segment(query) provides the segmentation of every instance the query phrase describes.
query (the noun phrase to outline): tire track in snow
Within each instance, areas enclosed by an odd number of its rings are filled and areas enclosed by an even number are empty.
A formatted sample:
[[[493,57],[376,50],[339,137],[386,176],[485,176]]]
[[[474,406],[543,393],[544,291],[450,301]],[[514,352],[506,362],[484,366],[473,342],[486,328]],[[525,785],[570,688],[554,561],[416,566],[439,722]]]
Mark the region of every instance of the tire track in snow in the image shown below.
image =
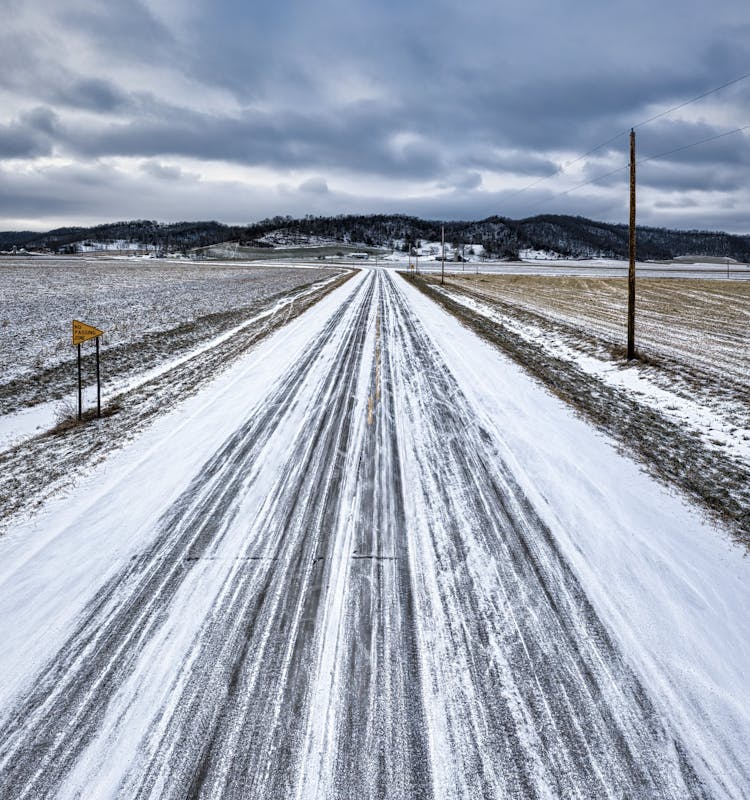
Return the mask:
[[[599,620],[550,533],[528,501],[487,433],[472,418],[468,402],[411,310],[402,291],[392,285],[387,306],[392,334],[389,344],[396,391],[395,412],[407,499],[406,513],[416,588],[423,681],[438,797],[703,797],[705,792],[676,736],[659,718],[652,703]]]
[[[371,279],[341,307],[266,404],[220,448],[158,526],[153,545],[110,582],[93,598],[70,640],[39,677],[31,691],[2,724],[4,735],[0,755],[0,789],[10,797],[56,797],[58,787],[103,723],[113,694],[136,668],[141,651],[163,622],[168,608],[189,573],[197,567],[210,548],[216,548],[230,528],[250,481],[263,471],[257,460],[296,403],[308,372],[334,365],[334,374],[323,376],[318,414],[308,420],[298,450],[289,456],[309,458],[294,473],[308,479],[320,456],[311,445],[305,453],[309,435],[320,438],[329,455],[346,453],[346,447],[337,447],[326,421],[335,422],[340,408],[326,405],[332,395],[338,406],[353,402],[354,386],[339,386],[339,381],[356,379],[356,362],[360,357],[373,290]],[[289,486],[282,486],[276,499],[284,502],[292,514],[304,487],[297,485],[296,494],[289,494]],[[308,568],[307,548],[296,553],[290,567],[299,570]],[[270,558],[266,552],[237,563],[258,567]],[[266,585],[255,597],[260,606],[271,581],[267,576]],[[323,358],[330,339],[336,343],[336,353]],[[229,686],[236,686],[238,676],[229,671]],[[191,779],[192,792],[199,788],[201,778]],[[348,424],[348,416],[340,413],[339,426]],[[339,474],[342,466],[337,460],[331,468]],[[194,748],[189,750],[190,760],[195,758]],[[204,749],[211,743],[198,742]]]
[[[309,683],[314,674],[330,569],[347,509],[343,491],[356,445],[353,413],[359,394],[357,385],[373,291],[373,279],[369,279],[313,407],[317,409],[295,437],[292,450],[283,456],[289,465],[253,523],[247,538],[252,569],[235,571],[200,632],[197,655],[169,725],[155,739],[146,774],[137,791],[137,797],[288,797],[293,791],[309,700]],[[197,720],[200,736],[193,735]]]
[[[357,474],[357,509],[349,549],[344,553],[338,614],[330,621],[326,639],[331,653],[322,660],[316,693],[321,699],[311,717],[306,760],[301,771],[300,798],[432,798],[432,776],[426,718],[421,688],[420,664],[402,475],[394,418],[394,387],[388,351],[391,336],[387,312],[390,284],[381,271],[373,361],[368,392],[367,424]]]
[[[149,798],[257,797],[378,798],[602,797],[697,798],[705,794],[678,740],[663,721],[591,607],[568,564],[501,457],[490,435],[473,420],[466,400],[392,276],[375,271],[350,296],[261,408],[224,443],[156,527],[152,544],[94,597],[68,642],[0,724],[0,796],[11,798],[102,796]],[[120,752],[125,763],[105,763]]]

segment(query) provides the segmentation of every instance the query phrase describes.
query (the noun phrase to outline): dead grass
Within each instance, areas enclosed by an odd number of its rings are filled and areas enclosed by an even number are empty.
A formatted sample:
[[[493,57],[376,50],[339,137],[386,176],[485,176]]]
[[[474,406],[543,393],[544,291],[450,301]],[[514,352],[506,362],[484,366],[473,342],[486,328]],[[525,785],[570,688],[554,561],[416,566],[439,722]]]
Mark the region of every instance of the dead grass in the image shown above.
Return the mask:
[[[642,360],[659,363],[665,355],[738,382],[745,382],[750,374],[750,281],[684,279],[639,278],[636,290],[636,343]],[[624,345],[627,305],[627,281],[621,278],[556,276],[468,275],[448,277],[445,283],[579,327],[609,341],[613,352]]]
[[[111,402],[101,408],[101,416],[97,415],[96,409],[92,408],[83,410],[80,420],[78,416],[78,411],[76,402],[72,400],[64,400],[57,408],[54,426],[48,431],[46,435],[55,436],[60,435],[80,426],[84,426],[94,420],[108,418],[122,410],[122,404],[118,401]]]

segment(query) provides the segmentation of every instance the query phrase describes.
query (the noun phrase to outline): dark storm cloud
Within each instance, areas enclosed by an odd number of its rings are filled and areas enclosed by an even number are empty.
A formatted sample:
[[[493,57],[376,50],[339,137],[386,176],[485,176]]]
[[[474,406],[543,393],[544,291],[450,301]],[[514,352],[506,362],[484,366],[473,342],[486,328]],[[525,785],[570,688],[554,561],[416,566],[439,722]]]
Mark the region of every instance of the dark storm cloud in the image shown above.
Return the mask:
[[[521,149],[504,152],[493,152],[477,148],[469,151],[465,158],[466,167],[473,167],[477,169],[486,169],[519,173],[532,177],[548,176],[557,172],[560,165],[541,154]]]
[[[90,126],[67,129],[64,135],[66,146],[82,157],[125,156],[180,156],[203,159],[232,161],[251,166],[269,166],[283,169],[324,167],[355,170],[366,174],[429,178],[441,175],[444,169],[439,150],[428,142],[409,142],[401,146],[391,144],[390,139],[395,132],[386,116],[374,104],[366,103],[351,108],[339,115],[318,115],[289,111],[272,113],[248,111],[237,117],[224,117],[177,108],[160,108],[158,114],[145,114],[139,119],[94,128]]]
[[[639,159],[645,159],[658,156],[668,159],[671,163],[734,166],[750,167],[750,131],[739,132],[735,126],[721,125],[705,122],[692,123],[676,122],[664,123],[653,126],[638,135]],[[750,125],[750,105],[746,124]],[[692,143],[701,143],[693,148]]]
[[[671,36],[660,43],[662,51],[643,58],[638,38],[629,42],[622,25],[630,15],[610,5],[592,21],[592,3],[570,3],[561,13],[550,3],[530,3],[528,8],[470,2],[457,9],[441,2],[427,10],[423,3],[396,7],[389,3],[377,4],[322,2],[314,6],[286,1],[267,6],[261,14],[247,14],[231,5],[237,16],[230,32],[214,13],[202,19],[209,42],[222,31],[221,47],[202,47],[190,66],[198,74],[223,83],[244,100],[268,99],[321,102],[322,83],[334,76],[361,75],[387,90],[397,102],[398,120],[425,134],[521,147],[587,147],[638,121],[645,104],[670,102],[696,91],[696,64],[707,47],[702,41],[689,60],[674,57],[674,10],[655,13],[652,4],[635,3],[629,28],[642,40],[643,18],[656,17],[656,28],[668,25]],[[684,4],[681,12],[687,15],[700,4]]]
[[[20,122],[31,130],[41,134],[53,136],[58,126],[58,118],[54,111],[50,108],[45,106],[40,106],[20,114]]]
[[[126,217],[139,217],[138,208],[142,209],[142,215],[154,218],[164,218],[158,208],[169,209],[174,217],[181,203],[197,212],[198,206],[190,202],[192,196],[200,196],[200,184],[191,176],[185,177],[186,193],[174,194],[174,182],[182,179],[182,175],[172,175],[167,181],[164,174],[154,175],[157,170],[148,168],[135,174],[128,174],[102,164],[95,164],[90,166],[50,167],[31,173],[16,174],[0,169],[0,177],[4,190],[0,195],[0,214],[14,218],[33,217],[39,208],[48,216],[57,218],[61,223],[66,219],[83,224],[90,220],[104,221],[113,218],[107,210],[114,203],[120,203]]]
[[[0,33],[0,88],[15,89],[20,95],[57,105],[96,111],[112,111],[128,104],[129,91],[105,75],[117,63],[135,65],[167,63],[180,58],[179,49],[167,27],[152,15],[144,4],[133,0],[119,0],[118,4],[91,0],[58,4],[30,0],[22,6],[29,15],[27,19],[15,9],[9,12]],[[88,55],[104,61],[102,70],[93,69]]]
[[[33,97],[55,106],[99,112],[109,112],[126,107],[131,101],[127,94],[108,81],[97,79],[84,79],[68,73],[45,75],[36,70],[25,74],[23,80],[16,81],[14,88]],[[40,79],[43,83],[43,88],[39,88]]]
[[[747,184],[747,176],[730,167],[708,164],[691,165],[687,166],[661,162],[653,162],[642,166],[639,170],[639,186],[643,189],[648,188],[668,192],[676,190],[730,193],[744,188]]]
[[[46,53],[41,45],[39,55],[35,55],[34,50],[25,47],[6,33],[0,35],[0,71],[2,88],[17,92],[19,105],[26,98],[65,108],[77,108],[98,112],[107,112],[123,108],[129,103],[128,94],[107,79],[82,75],[55,61],[50,53]]]
[[[100,0],[26,0],[0,33],[0,87],[11,100],[0,123],[0,158],[15,160],[55,154],[101,174],[101,161],[114,157],[134,158],[133,181],[147,179],[163,186],[188,181],[193,162],[224,162],[267,169],[277,174],[258,196],[287,207],[259,208],[259,217],[275,213],[319,213],[392,209],[450,217],[561,211],[612,219],[623,218],[622,174],[567,195],[562,191],[627,163],[627,135],[619,138],[570,169],[577,156],[663,110],[750,69],[750,29],[744,0],[727,0],[707,14],[704,0],[635,0],[627,5],[588,0],[515,2],[394,0],[284,0],[256,5],[239,0],[127,0],[114,4]],[[682,152],[640,170],[648,192],[711,191],[712,208],[665,202],[659,213],[714,214],[716,194],[725,193],[728,224],[746,207],[750,140],[746,133]],[[750,80],[723,90],[708,102],[638,129],[638,153],[642,159],[750,122]],[[125,217],[123,194],[99,187],[101,203],[95,203],[93,186],[82,173],[71,179],[94,209],[111,208],[110,216]],[[194,197],[204,203],[198,216],[211,217],[224,186],[206,177]],[[374,181],[401,186],[421,182],[419,201],[405,188],[397,199],[378,199]],[[173,209],[179,200],[191,208],[185,194],[173,201],[149,185],[147,196]],[[336,192],[337,176],[362,189],[359,198]],[[519,195],[517,188],[521,176],[550,179]],[[48,107],[48,118],[28,116],[38,106]],[[60,214],[73,208],[73,199],[61,197]],[[48,214],[48,199],[40,197],[39,214]],[[435,188],[435,200],[425,199],[425,184]],[[250,207],[255,208],[255,187],[247,187]],[[52,176],[39,174],[39,193]],[[111,172],[110,179],[122,186],[123,175]],[[508,191],[486,191],[508,183]],[[287,189],[269,191],[273,181]]]
[[[49,108],[39,107],[21,114],[18,120],[13,121],[6,125],[0,125],[0,159],[32,158],[38,156],[48,156],[52,151],[52,138],[55,132],[57,117]]]
[[[47,155],[51,152],[51,146],[48,141],[33,135],[23,126],[17,124],[0,126],[0,158],[5,159],[26,158]]]
[[[104,80],[94,78],[90,79],[75,80],[70,84],[66,84],[58,88],[56,98],[61,104],[92,111],[110,112],[126,106],[129,102],[127,95],[113,84]]]
[[[61,23],[74,30],[78,36],[85,38],[90,45],[105,50],[115,48],[131,57],[157,62],[175,55],[179,49],[169,28],[151,12],[147,3],[136,0],[119,0],[112,2],[101,0],[93,0],[70,9],[65,9]]]

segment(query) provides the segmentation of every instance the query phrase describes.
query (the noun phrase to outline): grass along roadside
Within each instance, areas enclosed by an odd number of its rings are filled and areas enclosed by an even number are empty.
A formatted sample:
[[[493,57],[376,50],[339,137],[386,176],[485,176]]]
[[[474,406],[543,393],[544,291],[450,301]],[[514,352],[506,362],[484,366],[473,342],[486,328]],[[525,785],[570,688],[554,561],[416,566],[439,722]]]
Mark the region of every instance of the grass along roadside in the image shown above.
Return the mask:
[[[675,367],[686,379],[701,383],[712,380],[711,391],[737,389],[744,403],[750,401],[747,386],[750,375],[750,282],[669,278],[642,278],[637,281],[636,314],[636,344],[643,358],[663,368]],[[626,334],[627,283],[625,278],[555,276],[486,275],[449,275],[445,284],[508,307],[517,316],[522,312],[536,317],[536,322],[543,321],[571,329],[578,343],[589,339],[597,346],[604,344],[616,356],[623,354]],[[673,383],[676,375],[670,374],[668,379]]]

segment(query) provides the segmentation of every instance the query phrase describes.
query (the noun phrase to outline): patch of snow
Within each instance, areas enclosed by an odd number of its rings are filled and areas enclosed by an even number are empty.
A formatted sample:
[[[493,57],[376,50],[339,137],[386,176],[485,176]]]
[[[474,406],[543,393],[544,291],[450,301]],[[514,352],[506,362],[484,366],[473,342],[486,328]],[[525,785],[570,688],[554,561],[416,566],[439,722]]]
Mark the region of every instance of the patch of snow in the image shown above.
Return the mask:
[[[203,466],[206,457],[255,411],[279,378],[300,356],[344,300],[359,288],[365,275],[360,274],[264,340],[199,393],[178,404],[129,444],[86,474],[70,476],[77,485],[74,493],[51,500],[39,514],[0,537],[0,676],[0,706],[5,706],[60,647],[74,627],[77,615],[100,586],[148,542],[154,530],[153,522],[179,495]],[[191,634],[185,630],[175,632],[184,639]]]

